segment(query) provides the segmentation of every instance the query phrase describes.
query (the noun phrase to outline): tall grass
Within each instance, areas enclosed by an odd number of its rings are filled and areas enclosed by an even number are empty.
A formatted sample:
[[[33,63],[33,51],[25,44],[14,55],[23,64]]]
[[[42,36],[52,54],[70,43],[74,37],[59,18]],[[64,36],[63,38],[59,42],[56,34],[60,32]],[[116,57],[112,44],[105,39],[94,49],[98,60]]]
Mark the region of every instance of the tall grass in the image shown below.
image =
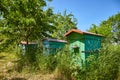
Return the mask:
[[[52,73],[56,71],[56,72],[61,80],[115,80],[120,79],[120,46],[116,45],[105,45],[100,51],[98,54],[99,54],[98,58],[96,59],[97,58],[93,55],[90,56],[85,60],[89,62],[89,66],[83,66],[82,69],[79,63],[77,65],[76,61],[80,61],[80,55],[76,55],[72,54],[68,51],[68,48],[65,48],[57,53],[53,54],[45,55],[42,53],[42,50],[38,50],[32,57],[34,57],[35,58],[33,63],[29,65],[24,64],[27,58],[26,59],[22,58],[25,56],[18,56],[21,57],[20,64],[21,66],[17,69],[24,68],[26,67],[24,66],[28,66],[25,68],[29,68],[28,71],[36,71],[42,73]]]
[[[120,46],[110,45],[105,45],[107,46],[103,47],[99,53],[99,56],[97,60],[96,60],[94,56],[92,55],[86,60],[90,62],[90,63],[89,67],[82,69],[81,70],[78,74],[79,75],[75,76],[77,80],[117,80],[119,78],[120,74]]]

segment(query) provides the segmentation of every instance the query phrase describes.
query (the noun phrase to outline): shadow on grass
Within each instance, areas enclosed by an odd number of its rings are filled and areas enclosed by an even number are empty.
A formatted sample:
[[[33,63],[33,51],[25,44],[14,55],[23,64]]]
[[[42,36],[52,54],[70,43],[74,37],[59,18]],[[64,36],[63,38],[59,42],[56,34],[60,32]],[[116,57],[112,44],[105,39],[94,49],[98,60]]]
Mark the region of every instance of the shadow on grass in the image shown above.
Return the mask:
[[[0,59],[2,59],[6,57],[7,56],[0,56]]]
[[[7,78],[5,78],[5,76],[0,75],[0,80],[7,80]]]
[[[10,79],[4,76],[0,76],[0,80],[26,80],[28,79],[17,77],[15,77]]]
[[[15,77],[13,78],[9,80],[28,80],[24,78]]]

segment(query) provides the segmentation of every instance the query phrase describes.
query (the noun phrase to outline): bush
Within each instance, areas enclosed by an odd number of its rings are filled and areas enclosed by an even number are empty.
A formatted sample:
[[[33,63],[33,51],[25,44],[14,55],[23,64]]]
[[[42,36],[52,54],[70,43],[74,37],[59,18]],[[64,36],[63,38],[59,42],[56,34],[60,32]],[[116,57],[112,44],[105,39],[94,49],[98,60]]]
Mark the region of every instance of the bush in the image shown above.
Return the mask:
[[[106,46],[101,49],[97,58],[93,55],[89,56],[86,60],[89,64],[90,65],[83,65],[81,68],[81,64],[78,63],[81,63],[81,59],[79,54],[75,55],[74,53],[70,53],[69,51],[65,51],[69,49],[68,48],[64,48],[64,49],[55,54],[45,55],[42,52],[42,50],[38,50],[35,55],[35,61],[36,62],[32,63],[30,70],[34,69],[33,70],[41,71],[43,73],[50,73],[56,71],[58,75],[58,77],[62,79],[63,80],[113,80],[117,79],[119,80],[120,76],[120,46],[110,45]],[[24,65],[23,64],[25,59],[23,58],[20,64],[22,64],[22,66],[26,66]],[[28,65],[27,68],[29,67]]]
[[[118,79],[119,75],[120,77],[119,72],[120,74],[119,70],[120,72],[120,46],[109,45],[107,46],[102,48],[99,54],[99,56],[97,60],[96,61],[94,55],[92,55],[86,60],[90,62],[89,67],[87,67],[80,70],[82,71],[78,72],[78,74],[79,75],[75,76],[77,80],[114,80]]]
[[[81,54],[77,54],[71,53],[68,51],[68,47],[65,48],[61,51],[56,54],[57,66],[56,67],[58,74],[59,72],[59,77],[63,78],[60,80],[73,80],[80,70],[81,69],[81,65],[79,64],[81,60],[80,55]]]

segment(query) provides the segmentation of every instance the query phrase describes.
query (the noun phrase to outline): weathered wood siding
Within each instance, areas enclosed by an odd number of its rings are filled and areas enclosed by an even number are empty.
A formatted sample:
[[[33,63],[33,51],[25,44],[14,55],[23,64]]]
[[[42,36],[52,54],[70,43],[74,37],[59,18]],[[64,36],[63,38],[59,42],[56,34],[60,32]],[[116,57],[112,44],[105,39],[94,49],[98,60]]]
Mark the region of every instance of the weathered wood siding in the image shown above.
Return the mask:
[[[46,54],[51,54],[55,53],[60,49],[62,49],[65,45],[65,43],[64,42],[60,42],[50,41],[45,40],[44,42],[43,40],[43,52]]]
[[[83,35],[76,33],[72,32],[74,33],[72,33],[68,36],[67,37],[67,38],[70,48],[71,53],[74,53],[74,48],[72,47],[78,46],[79,50],[78,55],[79,53],[82,60],[83,63],[85,60],[85,54],[81,51],[85,51],[85,44],[83,43],[85,43],[84,39],[84,35]]]

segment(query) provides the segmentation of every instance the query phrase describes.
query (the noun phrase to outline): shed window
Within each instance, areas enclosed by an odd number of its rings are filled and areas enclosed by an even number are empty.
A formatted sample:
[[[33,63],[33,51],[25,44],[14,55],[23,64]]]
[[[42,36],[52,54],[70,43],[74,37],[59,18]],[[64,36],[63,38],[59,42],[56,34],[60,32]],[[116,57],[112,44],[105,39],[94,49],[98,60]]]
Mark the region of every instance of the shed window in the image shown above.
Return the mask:
[[[79,53],[79,47],[75,48],[74,49],[74,53]]]
[[[72,46],[74,53],[79,53],[79,47],[77,46]]]

